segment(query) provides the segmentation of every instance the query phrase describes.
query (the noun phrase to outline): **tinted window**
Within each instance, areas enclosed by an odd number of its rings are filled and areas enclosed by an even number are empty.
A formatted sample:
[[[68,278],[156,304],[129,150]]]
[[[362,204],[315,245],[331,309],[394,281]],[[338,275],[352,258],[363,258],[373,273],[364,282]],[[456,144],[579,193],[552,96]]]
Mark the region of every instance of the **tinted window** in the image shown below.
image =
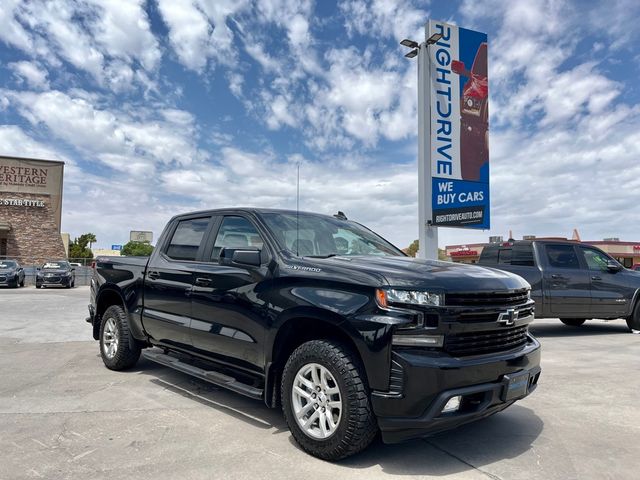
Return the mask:
[[[498,251],[498,247],[496,246],[490,245],[485,247],[482,251],[480,259],[480,263],[485,264],[493,264],[497,263]]]
[[[549,265],[553,267],[559,268],[576,269],[580,268],[578,259],[573,246],[571,245],[547,245],[546,249]]]
[[[0,261],[0,269],[5,269],[17,267],[16,263],[12,261]]]
[[[511,247],[506,249],[500,249],[498,252],[498,263],[501,264],[510,264],[511,262],[512,255],[512,251]]]
[[[174,259],[181,260],[195,260],[197,255],[198,250],[205,232],[209,223],[209,218],[200,218],[180,221],[174,233],[170,243],[166,251],[167,256]]]
[[[586,248],[581,248],[582,252],[589,269],[592,270],[600,270],[604,271],[607,270],[607,263],[613,260],[602,252],[594,249]]]
[[[244,248],[252,248],[262,250],[263,246],[263,241],[253,224],[243,217],[233,216],[225,216],[217,234],[212,253],[211,259],[217,261],[223,248],[235,249]]]
[[[527,266],[534,266],[533,246],[530,244],[516,244],[513,248],[511,262],[512,265]]]

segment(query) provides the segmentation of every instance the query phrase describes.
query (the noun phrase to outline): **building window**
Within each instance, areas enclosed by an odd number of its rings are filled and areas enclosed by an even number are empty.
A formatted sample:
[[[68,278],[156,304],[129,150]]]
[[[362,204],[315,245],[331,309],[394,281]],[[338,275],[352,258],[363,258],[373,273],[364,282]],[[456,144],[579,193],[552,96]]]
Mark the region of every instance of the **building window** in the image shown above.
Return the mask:
[[[7,256],[7,239],[5,238],[0,238],[0,257],[4,257]]]

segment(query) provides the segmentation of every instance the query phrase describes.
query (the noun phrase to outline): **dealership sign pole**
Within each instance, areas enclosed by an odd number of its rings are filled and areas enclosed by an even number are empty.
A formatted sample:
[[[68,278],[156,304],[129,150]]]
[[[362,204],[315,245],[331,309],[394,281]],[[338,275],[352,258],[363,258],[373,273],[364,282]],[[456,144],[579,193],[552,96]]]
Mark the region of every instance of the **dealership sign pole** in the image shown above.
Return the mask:
[[[419,186],[419,254],[421,258],[437,259],[438,226],[481,229],[490,229],[488,121],[488,93],[487,38],[486,34],[431,20],[427,27],[427,40],[417,47],[418,61]]]

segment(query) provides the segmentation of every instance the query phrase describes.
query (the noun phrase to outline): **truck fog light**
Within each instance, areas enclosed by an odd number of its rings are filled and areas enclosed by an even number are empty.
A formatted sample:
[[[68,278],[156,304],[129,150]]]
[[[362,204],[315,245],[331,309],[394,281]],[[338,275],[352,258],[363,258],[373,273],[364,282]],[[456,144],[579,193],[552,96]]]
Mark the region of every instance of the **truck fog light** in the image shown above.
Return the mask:
[[[457,411],[460,408],[461,396],[454,396],[449,399],[442,410],[442,413],[448,413]]]
[[[441,347],[443,344],[443,337],[440,335],[404,335],[398,334],[392,336],[392,344],[396,346],[421,347]]]

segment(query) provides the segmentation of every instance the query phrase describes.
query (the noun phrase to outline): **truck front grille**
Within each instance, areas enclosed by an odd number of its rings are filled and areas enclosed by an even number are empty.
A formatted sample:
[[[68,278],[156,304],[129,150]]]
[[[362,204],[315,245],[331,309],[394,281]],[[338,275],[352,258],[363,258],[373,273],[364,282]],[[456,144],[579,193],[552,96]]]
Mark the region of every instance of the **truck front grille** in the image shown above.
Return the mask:
[[[528,326],[523,326],[502,328],[498,330],[466,332],[447,335],[444,342],[444,350],[448,353],[454,356],[463,356],[478,355],[510,350],[524,345],[527,341],[527,336]]]
[[[527,289],[522,289],[512,292],[470,293],[447,293],[445,296],[445,306],[468,306],[472,307],[483,306],[509,306],[522,304],[527,302],[528,298]]]

